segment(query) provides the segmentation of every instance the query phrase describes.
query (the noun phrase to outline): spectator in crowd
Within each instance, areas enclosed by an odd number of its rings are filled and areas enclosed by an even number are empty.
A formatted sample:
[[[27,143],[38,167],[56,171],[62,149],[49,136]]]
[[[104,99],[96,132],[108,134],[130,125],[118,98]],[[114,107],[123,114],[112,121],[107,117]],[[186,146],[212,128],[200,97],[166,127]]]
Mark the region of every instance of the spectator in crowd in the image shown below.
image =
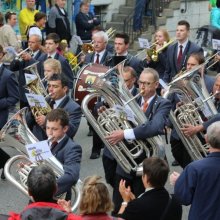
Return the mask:
[[[74,215],[71,211],[67,212],[64,207],[61,206],[62,203],[57,204],[57,201],[53,198],[57,190],[56,178],[55,174],[51,168],[42,164],[32,168],[28,176],[27,181],[28,191],[29,195],[33,198],[34,202],[29,204],[20,214],[12,212],[8,215],[10,220],[28,219],[37,220],[43,219],[54,220],[65,220],[63,219],[72,220],[81,220],[81,217]]]
[[[60,38],[60,42],[62,40],[65,40],[69,43],[71,39],[71,33],[70,24],[66,10],[64,9],[66,2],[66,0],[56,0],[56,4],[52,7],[49,13],[47,26],[46,30],[47,34],[51,33],[55,33],[59,35]]]
[[[175,198],[170,196],[168,192],[164,187],[167,180],[169,171],[169,167],[167,163],[163,160],[159,158],[150,157],[145,159],[143,163],[143,170],[142,181],[145,188],[145,192],[135,199],[135,197],[131,190],[130,186],[126,186],[126,181],[122,180],[120,181],[119,190],[121,195],[123,199],[119,212],[119,216],[127,220],[132,220],[136,219],[141,220],[157,220],[161,219],[166,220],[181,220],[182,214],[182,210],[181,205],[177,202]]]
[[[19,14],[19,24],[20,32],[22,40],[22,45],[23,49],[27,48],[28,43],[27,40],[26,32],[28,27],[34,23],[34,18],[35,14],[39,11],[35,10],[35,0],[26,0],[26,8],[22,9]]]
[[[220,29],[220,0],[216,0],[216,4],[214,8],[213,6],[211,9],[210,20],[210,24],[215,27],[219,29]]]
[[[220,215],[219,207],[220,203],[219,196],[220,198],[220,189],[215,185],[219,182],[220,176],[220,171],[219,167],[220,163],[220,122],[216,122],[208,127],[206,137],[206,142],[210,144],[209,153],[207,157],[203,159],[195,161],[189,164],[183,171],[180,175],[176,172],[172,173],[170,177],[171,183],[175,185],[174,190],[174,194],[181,204],[186,205],[191,205],[188,220],[199,220],[203,219],[210,220],[218,220]]]
[[[42,41],[42,45],[43,43],[43,38],[42,29],[46,28],[45,27],[46,21],[46,14],[42,12],[37,12],[34,17],[34,19],[35,23],[31,25],[27,28],[26,34],[27,36],[27,40],[29,40],[29,37],[34,34],[35,35],[39,35]]]
[[[111,218],[107,213],[111,211],[113,208],[113,204],[111,200],[111,197],[106,184],[101,180],[101,177],[97,176],[90,176],[85,179],[82,190],[82,195],[79,206],[79,214],[82,215],[82,219],[89,220],[98,220],[96,219],[105,220],[112,220],[112,216]],[[119,218],[115,218],[116,220]]]
[[[4,17],[2,13],[0,13],[0,45],[2,45],[5,51],[6,50],[8,53],[4,56],[3,61],[5,63],[10,63],[14,57],[15,56],[14,49],[10,54],[10,49],[8,48],[12,47],[17,51],[20,49],[21,45],[20,41],[18,41],[15,31],[13,30],[13,26],[17,25],[16,24],[16,13],[7,12],[5,16],[5,20],[9,22],[6,24],[4,24]]]
[[[142,24],[143,15],[145,11],[146,5],[147,5],[149,0],[136,0],[135,7],[134,15],[133,20],[133,31],[136,32],[141,31],[143,27]]]
[[[86,42],[91,41],[92,35],[92,29],[96,26],[100,24],[100,22],[90,11],[89,13],[90,0],[85,0],[81,2],[80,7],[80,12],[77,14],[76,19],[76,25],[77,35],[80,36],[81,40]]]

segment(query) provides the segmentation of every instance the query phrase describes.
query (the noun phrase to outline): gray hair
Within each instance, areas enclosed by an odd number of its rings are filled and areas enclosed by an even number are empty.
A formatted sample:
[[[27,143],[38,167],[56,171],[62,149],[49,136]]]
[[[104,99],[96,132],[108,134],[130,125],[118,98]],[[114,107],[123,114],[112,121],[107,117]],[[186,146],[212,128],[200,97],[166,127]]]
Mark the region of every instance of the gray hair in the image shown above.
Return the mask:
[[[108,36],[106,32],[102,31],[99,31],[95,33],[94,32],[93,37],[99,37],[103,38],[106,43],[108,42]]]
[[[220,73],[218,73],[215,77],[215,81],[220,77]]]
[[[155,81],[155,82],[158,81],[159,81],[159,75],[157,71],[155,69],[151,68],[144,68],[144,69],[141,74],[144,73],[144,74],[148,74],[148,73],[152,74]]]
[[[42,39],[43,38],[39,35],[37,34],[33,34],[29,36],[29,38],[33,36],[37,38],[40,43]]]
[[[208,127],[207,132],[207,140],[211,147],[213,148],[220,149],[220,123],[219,121],[214,123],[213,123]]]

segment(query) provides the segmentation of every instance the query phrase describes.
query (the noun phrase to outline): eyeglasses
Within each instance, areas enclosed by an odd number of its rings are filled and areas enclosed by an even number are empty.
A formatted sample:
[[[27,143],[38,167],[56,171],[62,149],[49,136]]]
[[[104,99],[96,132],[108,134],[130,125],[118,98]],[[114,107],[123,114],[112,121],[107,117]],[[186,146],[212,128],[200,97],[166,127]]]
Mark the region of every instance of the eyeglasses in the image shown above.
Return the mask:
[[[138,80],[138,84],[141,85],[146,86],[146,87],[151,85],[151,84],[155,83],[155,81],[153,82],[145,82]]]

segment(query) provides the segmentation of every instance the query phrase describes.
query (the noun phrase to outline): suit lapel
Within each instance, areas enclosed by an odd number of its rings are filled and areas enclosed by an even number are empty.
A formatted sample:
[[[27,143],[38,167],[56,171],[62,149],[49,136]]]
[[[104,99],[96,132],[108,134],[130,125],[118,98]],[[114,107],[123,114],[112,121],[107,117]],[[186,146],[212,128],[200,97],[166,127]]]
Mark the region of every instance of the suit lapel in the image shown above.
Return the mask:
[[[64,148],[68,141],[69,138],[66,134],[64,138],[62,139],[64,140],[60,140],[62,141],[58,143],[51,151],[53,155],[56,155],[60,150]]]
[[[66,96],[58,106],[57,108],[64,108],[69,101],[70,98],[68,97],[70,96]]]
[[[178,70],[177,65],[177,58],[178,54],[177,56],[178,49],[177,51],[178,43],[176,43],[173,48],[173,60],[172,58],[173,62],[173,65],[175,69],[175,73],[177,73],[177,68]]]

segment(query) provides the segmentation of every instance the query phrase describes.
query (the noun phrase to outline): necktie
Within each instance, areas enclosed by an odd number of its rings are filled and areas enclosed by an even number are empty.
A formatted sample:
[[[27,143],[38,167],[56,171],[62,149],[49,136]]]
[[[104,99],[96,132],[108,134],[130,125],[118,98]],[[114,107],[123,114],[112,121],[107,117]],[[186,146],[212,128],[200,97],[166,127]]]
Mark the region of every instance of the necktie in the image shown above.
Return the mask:
[[[179,53],[177,59],[177,65],[178,69],[180,66],[183,54],[183,50],[182,52],[183,47],[181,44],[179,47]]]
[[[149,102],[145,101],[142,108],[144,113],[145,111],[146,113],[146,111],[148,107],[148,103]]]
[[[59,142],[53,141],[55,142],[52,142],[50,149],[51,148],[52,151],[58,143]]]
[[[55,101],[51,99],[49,103],[49,106],[52,108],[50,109],[54,109],[54,107]]]
[[[101,55],[97,54],[96,55],[96,59],[95,63],[98,64],[99,64],[99,56]]]
[[[49,56],[46,58],[49,59],[53,57]]]

